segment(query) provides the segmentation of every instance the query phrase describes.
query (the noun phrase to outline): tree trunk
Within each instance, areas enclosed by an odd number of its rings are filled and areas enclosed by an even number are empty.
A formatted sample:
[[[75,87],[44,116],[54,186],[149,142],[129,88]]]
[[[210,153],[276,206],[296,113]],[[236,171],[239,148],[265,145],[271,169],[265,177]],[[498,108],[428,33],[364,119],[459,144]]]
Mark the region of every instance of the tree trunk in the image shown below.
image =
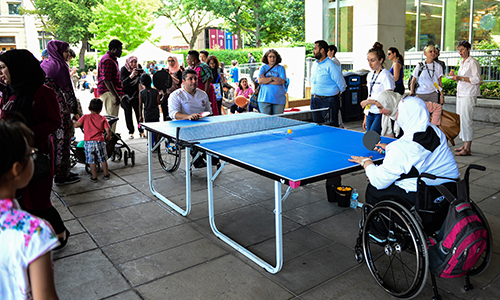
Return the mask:
[[[256,27],[255,33],[256,43],[256,47],[259,48],[260,48],[262,43],[261,40],[260,35],[261,27],[262,26],[258,25]]]
[[[196,33],[193,33],[191,38],[189,42],[190,49],[194,49],[194,46],[197,40],[197,36]]]
[[[88,40],[87,39],[83,39],[82,42],[82,44],[79,55],[79,70],[85,70],[85,55],[87,48],[88,44]]]
[[[243,49],[243,41],[241,33],[241,29],[238,29],[237,33],[238,39],[238,49]]]

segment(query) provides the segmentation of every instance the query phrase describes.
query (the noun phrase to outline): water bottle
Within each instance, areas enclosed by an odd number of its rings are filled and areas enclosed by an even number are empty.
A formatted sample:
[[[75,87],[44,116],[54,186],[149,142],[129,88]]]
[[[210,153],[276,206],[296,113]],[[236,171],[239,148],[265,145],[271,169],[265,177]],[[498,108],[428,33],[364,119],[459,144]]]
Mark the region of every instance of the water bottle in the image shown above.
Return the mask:
[[[356,209],[358,206],[358,199],[359,195],[357,191],[357,189],[354,189],[353,193],[352,191],[351,202],[350,207],[354,209]]]

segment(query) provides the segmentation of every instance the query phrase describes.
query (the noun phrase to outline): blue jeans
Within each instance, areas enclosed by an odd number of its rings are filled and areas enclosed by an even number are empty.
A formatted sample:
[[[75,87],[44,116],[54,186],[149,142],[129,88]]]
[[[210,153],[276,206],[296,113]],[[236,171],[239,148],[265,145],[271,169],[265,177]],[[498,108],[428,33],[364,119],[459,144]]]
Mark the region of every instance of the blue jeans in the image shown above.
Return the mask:
[[[330,108],[326,111],[316,112],[312,112],[313,122],[320,124],[325,123],[332,126],[339,127],[338,116],[339,111],[340,103],[339,95],[318,98],[313,95],[311,98],[311,102],[310,106],[311,110],[323,108]],[[329,114],[329,121],[326,117],[327,113]]]
[[[373,130],[380,134],[381,134],[381,124],[382,114],[374,114],[370,112],[367,116],[366,119],[366,123],[367,131]]]
[[[274,115],[281,114],[284,112],[285,104],[276,104],[265,102],[258,102],[260,114],[261,113],[270,115]]]

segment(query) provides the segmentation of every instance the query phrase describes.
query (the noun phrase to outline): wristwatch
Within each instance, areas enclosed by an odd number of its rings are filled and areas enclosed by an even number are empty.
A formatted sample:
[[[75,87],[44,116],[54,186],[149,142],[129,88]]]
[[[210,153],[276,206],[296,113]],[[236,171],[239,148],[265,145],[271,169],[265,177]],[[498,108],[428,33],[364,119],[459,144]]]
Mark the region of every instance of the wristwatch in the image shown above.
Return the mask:
[[[271,78],[271,82],[274,82],[274,78],[272,76]]]

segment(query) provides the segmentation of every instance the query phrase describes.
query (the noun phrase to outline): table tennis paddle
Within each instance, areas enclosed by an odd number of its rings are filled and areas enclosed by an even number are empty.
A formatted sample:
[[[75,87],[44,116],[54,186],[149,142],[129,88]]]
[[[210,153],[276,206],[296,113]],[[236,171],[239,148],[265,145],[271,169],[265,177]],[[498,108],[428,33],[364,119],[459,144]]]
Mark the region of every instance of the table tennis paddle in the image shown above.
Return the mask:
[[[247,98],[241,95],[236,97],[234,103],[239,107],[243,108],[249,101]]]
[[[381,139],[380,134],[375,131],[371,130],[367,132],[366,132],[363,137],[363,143],[365,147],[369,150],[375,150],[379,147],[374,146],[381,141]],[[385,154],[385,151],[383,150],[382,154]]]
[[[166,92],[166,90],[172,86],[172,81],[171,76],[167,70],[163,69],[163,70],[156,72],[153,76],[153,83],[155,87],[159,90],[164,90],[162,91]]]
[[[200,118],[202,118],[210,115],[210,112],[204,111],[206,112],[203,112],[199,114],[200,116]]]

